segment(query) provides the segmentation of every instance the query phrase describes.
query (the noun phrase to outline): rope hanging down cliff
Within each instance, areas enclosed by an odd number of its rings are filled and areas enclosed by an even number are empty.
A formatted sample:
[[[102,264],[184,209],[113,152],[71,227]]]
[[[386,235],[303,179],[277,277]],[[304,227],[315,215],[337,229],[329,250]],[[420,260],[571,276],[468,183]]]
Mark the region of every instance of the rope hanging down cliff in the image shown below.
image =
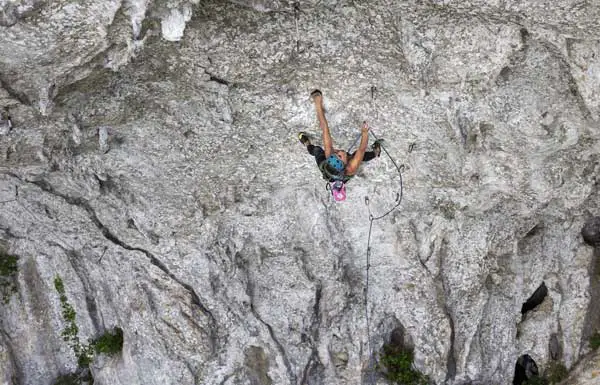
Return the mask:
[[[370,332],[370,322],[368,306],[369,275],[371,252],[371,238],[373,223],[376,221],[384,218],[396,209],[401,203],[403,195],[403,186],[402,171],[403,165],[399,166],[389,153],[385,147],[381,144],[381,148],[392,162],[398,172],[399,178],[399,189],[396,194],[395,204],[381,215],[373,215],[373,214],[369,205],[369,197],[365,196],[365,203],[369,212],[369,227],[366,254],[366,273],[365,296],[365,313],[367,333],[367,346],[369,353],[369,366],[374,355],[373,355]],[[373,85],[371,88],[371,103],[373,104],[376,89]],[[370,134],[377,140],[379,139],[371,129]]]

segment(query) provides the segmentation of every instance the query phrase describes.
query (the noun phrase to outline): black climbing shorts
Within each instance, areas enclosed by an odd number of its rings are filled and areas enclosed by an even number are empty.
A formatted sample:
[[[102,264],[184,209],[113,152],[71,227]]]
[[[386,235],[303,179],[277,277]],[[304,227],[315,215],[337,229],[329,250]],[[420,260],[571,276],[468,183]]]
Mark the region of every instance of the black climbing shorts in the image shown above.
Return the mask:
[[[310,144],[307,147],[308,152],[315,157],[317,165],[319,165],[326,160],[325,153],[322,147]],[[367,162],[377,157],[374,151],[366,151],[363,158],[363,162]],[[348,159],[350,159],[354,156],[355,152],[351,153],[353,154],[348,154]]]
[[[307,147],[308,152],[315,157],[315,158],[317,165],[319,165],[324,161],[326,160],[325,153],[322,147],[309,144]]]

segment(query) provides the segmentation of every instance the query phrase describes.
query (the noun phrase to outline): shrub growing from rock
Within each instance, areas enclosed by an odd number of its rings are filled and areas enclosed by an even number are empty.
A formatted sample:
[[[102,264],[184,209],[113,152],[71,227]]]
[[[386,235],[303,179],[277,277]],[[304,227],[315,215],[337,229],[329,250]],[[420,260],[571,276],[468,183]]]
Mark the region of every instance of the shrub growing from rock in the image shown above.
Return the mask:
[[[92,362],[96,353],[100,353],[110,355],[114,355],[121,352],[123,344],[123,329],[116,327],[112,331],[108,331],[93,341],[85,345],[81,343],[78,334],[79,329],[76,323],[76,313],[74,308],[68,301],[63,281],[60,276],[57,275],[54,280],[54,285],[59,297],[61,305],[63,319],[66,324],[61,334],[65,342],[69,344],[76,356],[78,361],[78,367],[77,372],[61,376],[56,379],[53,385],[68,385],[93,384],[93,377],[89,367]]]
[[[545,376],[550,384],[556,384],[560,382],[565,379],[568,375],[568,371],[564,364],[557,362],[551,362],[548,367],[546,371]]]
[[[0,247],[0,290],[4,303],[8,303],[12,294],[17,290],[16,282],[16,276],[18,269],[18,257],[7,253]]]
[[[52,385],[80,385],[81,383],[80,379],[78,375],[74,373],[63,375],[62,375],[55,379],[55,380]]]
[[[522,385],[548,385],[548,383],[546,379],[536,375],[532,377],[523,382]]]
[[[595,350],[599,348],[600,346],[600,334],[599,332],[595,332],[590,338],[590,347]]]
[[[123,331],[120,327],[115,327],[113,331],[108,331],[101,336],[92,343],[97,353],[103,353],[109,355],[114,355],[119,353],[122,351],[123,343]]]
[[[409,348],[388,343],[383,346],[381,355],[380,357],[379,366],[387,380],[394,384],[405,385],[428,385],[428,378],[418,371],[413,368],[413,351]]]

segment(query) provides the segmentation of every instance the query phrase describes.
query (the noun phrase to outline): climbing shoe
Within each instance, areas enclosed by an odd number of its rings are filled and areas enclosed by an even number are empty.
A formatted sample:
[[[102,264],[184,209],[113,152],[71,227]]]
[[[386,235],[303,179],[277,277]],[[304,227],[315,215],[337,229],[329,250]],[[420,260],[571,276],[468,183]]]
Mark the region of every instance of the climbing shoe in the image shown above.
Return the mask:
[[[301,132],[298,134],[298,138],[302,144],[306,146],[311,144],[310,140],[308,136],[305,132]]]
[[[318,89],[316,89],[312,91],[310,95],[311,99],[313,99],[317,96],[322,96],[322,92]]]
[[[371,146],[373,151],[377,157],[379,157],[381,152],[381,143],[385,142],[384,141],[383,139],[377,139]]]

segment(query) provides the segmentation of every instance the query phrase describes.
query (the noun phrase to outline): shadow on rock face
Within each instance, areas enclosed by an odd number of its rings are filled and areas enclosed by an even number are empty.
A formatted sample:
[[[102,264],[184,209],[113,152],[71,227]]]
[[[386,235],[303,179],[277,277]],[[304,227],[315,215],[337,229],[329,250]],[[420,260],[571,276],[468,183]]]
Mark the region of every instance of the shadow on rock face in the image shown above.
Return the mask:
[[[542,283],[536,290],[527,300],[522,306],[521,313],[524,317],[527,312],[528,312],[536,307],[541,304],[547,295],[549,293],[544,281]]]
[[[270,385],[273,383],[271,378],[268,376],[268,372],[270,364],[267,355],[262,347],[254,346],[249,346],[245,352],[245,356],[244,365],[247,371],[248,379],[252,385]]]
[[[377,366],[379,373],[391,383],[419,385],[425,385],[430,383],[429,378],[417,370],[414,366],[414,348],[411,337],[407,334],[403,325],[399,323],[400,324],[391,331],[388,342],[384,343],[379,353],[378,365]],[[371,376],[363,379],[363,382],[372,383],[375,378]]]
[[[590,245],[595,247],[600,246],[600,217],[596,216],[598,217],[593,217],[587,220],[584,225],[581,231],[582,236],[585,242]]]
[[[526,354],[519,357],[515,365],[515,374],[513,380],[513,385],[521,385],[527,382],[528,380],[538,376],[539,372],[536,364],[532,357]]]
[[[557,333],[552,333],[549,340],[548,347],[550,354],[551,359],[554,360],[558,360],[562,357],[562,353],[563,349],[561,342]]]

